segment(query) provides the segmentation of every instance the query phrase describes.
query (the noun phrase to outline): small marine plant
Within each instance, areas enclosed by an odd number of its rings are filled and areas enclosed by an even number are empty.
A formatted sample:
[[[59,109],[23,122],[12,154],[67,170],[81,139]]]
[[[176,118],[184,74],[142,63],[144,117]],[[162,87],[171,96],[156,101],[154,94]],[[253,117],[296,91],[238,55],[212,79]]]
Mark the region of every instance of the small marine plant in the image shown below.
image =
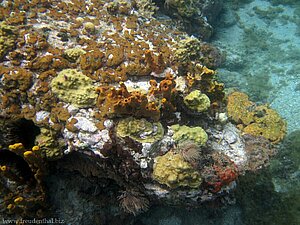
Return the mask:
[[[134,190],[129,190],[131,191],[125,191],[121,192],[121,194],[118,198],[121,207],[125,212],[133,214],[135,216],[140,213],[144,211],[147,211],[149,207],[149,200],[146,198],[145,198],[143,194],[139,192]]]
[[[199,160],[200,160],[201,156],[201,150],[199,146],[194,142],[190,141],[185,141],[180,143],[179,143],[176,148],[176,149],[183,158],[184,160],[188,162],[193,163]]]

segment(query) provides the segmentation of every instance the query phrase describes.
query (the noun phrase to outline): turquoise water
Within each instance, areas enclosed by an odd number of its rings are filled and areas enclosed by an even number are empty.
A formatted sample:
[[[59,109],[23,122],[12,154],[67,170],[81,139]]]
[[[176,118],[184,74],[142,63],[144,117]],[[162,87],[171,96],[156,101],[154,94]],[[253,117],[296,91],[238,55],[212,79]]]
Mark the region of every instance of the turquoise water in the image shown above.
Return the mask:
[[[214,45],[219,47],[226,56],[226,61],[218,70],[219,79],[223,81],[227,87],[240,89],[247,93],[254,102],[268,103],[284,117],[288,124],[288,133],[286,139],[279,148],[277,156],[272,160],[269,167],[256,174],[249,174],[239,179],[237,188],[233,194],[226,199],[217,203],[200,206],[199,209],[189,210],[180,208],[162,207],[154,207],[148,212],[140,217],[136,224],[153,225],[260,225],[300,225],[300,81],[300,0],[271,0],[267,1],[261,0],[230,0],[225,3],[224,9],[215,28],[215,34],[212,41]]]

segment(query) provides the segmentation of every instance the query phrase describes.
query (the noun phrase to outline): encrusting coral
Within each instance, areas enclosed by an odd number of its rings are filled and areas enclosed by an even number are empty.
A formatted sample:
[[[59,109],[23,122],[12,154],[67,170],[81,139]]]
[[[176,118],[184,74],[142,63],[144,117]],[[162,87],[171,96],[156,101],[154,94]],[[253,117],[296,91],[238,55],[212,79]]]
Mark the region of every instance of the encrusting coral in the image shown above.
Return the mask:
[[[80,72],[76,70],[72,69],[67,69],[61,71],[51,82],[51,89],[53,93],[57,95],[59,99],[72,104],[77,107],[88,107],[96,104],[96,100],[97,96],[95,89],[92,83],[92,80]]]
[[[13,49],[16,44],[15,42],[17,38],[16,32],[16,28],[7,24],[5,23],[7,22],[0,22],[0,60],[11,50]]]
[[[161,124],[162,123],[157,122],[153,123],[149,122],[145,119],[136,119],[132,117],[128,117],[130,118],[126,118],[119,121],[116,128],[116,134],[121,137],[129,137],[133,139],[134,140],[144,143],[150,142],[154,142],[159,140],[162,139],[162,138],[164,134],[164,130]]]
[[[154,180],[158,181],[159,183],[164,184],[171,188],[183,187],[198,188],[202,181],[200,174],[187,162],[183,158],[180,154],[177,154],[171,151],[162,156],[155,157],[155,163],[153,167],[153,176]]]
[[[184,98],[184,104],[191,110],[198,112],[203,112],[207,110],[210,106],[210,100],[207,95],[203,94],[198,90],[195,90],[191,92],[186,96]]]
[[[285,121],[281,118],[277,112],[266,105],[257,106],[257,105],[249,100],[247,95],[243,93],[239,92],[233,92],[228,96],[227,111],[229,116],[238,126],[244,133],[250,134],[256,136],[261,136],[269,140],[274,143],[281,141],[285,135],[286,131],[286,125]]]
[[[66,49],[64,52],[64,53],[66,57],[66,58],[72,62],[76,62],[77,59],[82,55],[86,53],[87,52],[80,48],[68,48],[70,49]]]
[[[195,143],[200,146],[204,146],[208,139],[208,136],[204,129],[200,127],[190,127],[185,125],[181,126],[178,124],[174,124],[176,125],[172,125],[171,128],[173,131],[174,132],[173,137],[176,142],[180,143],[186,141],[191,141]]]

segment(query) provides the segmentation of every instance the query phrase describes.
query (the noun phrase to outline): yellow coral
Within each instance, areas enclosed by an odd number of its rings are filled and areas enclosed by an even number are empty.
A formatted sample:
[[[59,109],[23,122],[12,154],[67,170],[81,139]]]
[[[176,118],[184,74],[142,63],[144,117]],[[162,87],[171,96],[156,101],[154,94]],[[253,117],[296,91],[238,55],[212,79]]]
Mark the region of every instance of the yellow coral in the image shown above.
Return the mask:
[[[36,151],[40,150],[39,146],[33,146],[32,149],[32,151]]]
[[[173,137],[174,140],[178,143],[186,141],[191,141],[195,143],[200,146],[204,146],[206,143],[208,139],[208,136],[204,129],[200,127],[190,127],[185,125],[181,126],[178,124],[174,124],[176,125],[172,125],[171,128],[174,132]]]
[[[5,166],[0,166],[0,170],[4,172],[5,171],[7,170],[7,167]]]
[[[250,134],[256,136],[262,136],[267,139],[275,143],[276,143],[282,140],[286,132],[286,123],[275,110],[269,108],[267,105],[257,106],[253,102],[249,101],[248,97],[246,94],[239,92],[234,92],[228,96],[227,111],[228,115],[234,122],[240,124],[238,127],[243,130],[244,133]]]
[[[19,155],[22,155],[25,150],[25,149],[22,143],[14,143],[16,144],[9,145],[9,150]]]
[[[89,107],[95,104],[97,96],[93,83],[91,79],[80,72],[74,69],[65,69],[60,72],[57,77],[52,80],[50,85],[53,92],[57,95],[59,99],[72,104],[78,107]]]
[[[15,204],[21,203],[24,199],[24,198],[20,196],[21,197],[17,197],[14,201],[14,203],[17,203]]]
[[[154,180],[158,181],[159,183],[164,184],[171,188],[183,187],[198,188],[202,181],[199,172],[194,169],[188,162],[186,162],[180,154],[172,153],[174,152],[170,151],[163,156],[159,156],[155,158],[155,162],[153,170],[153,176]]]
[[[255,108],[255,113],[253,119],[254,119],[254,123],[252,123],[247,126],[243,129],[243,132],[253,135],[258,136],[262,136],[267,139],[268,139],[274,143],[276,143],[280,141],[284,138],[286,131],[286,124],[285,122],[275,110],[271,109],[264,105],[263,106],[259,106]]]
[[[227,107],[228,116],[235,122],[237,123],[241,123],[245,125],[247,125],[253,122],[253,113],[250,109],[254,106],[254,103],[250,101],[249,100],[248,96],[244,93],[240,92],[234,92],[228,96],[228,100]]]

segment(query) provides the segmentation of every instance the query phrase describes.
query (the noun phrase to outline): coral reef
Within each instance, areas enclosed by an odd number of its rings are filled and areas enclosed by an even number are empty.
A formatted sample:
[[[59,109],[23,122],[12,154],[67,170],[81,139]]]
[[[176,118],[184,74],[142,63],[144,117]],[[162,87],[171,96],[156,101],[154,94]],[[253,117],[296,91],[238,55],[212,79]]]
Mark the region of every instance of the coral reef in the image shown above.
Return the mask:
[[[273,145],[281,141],[285,133],[285,123],[275,111],[266,106],[259,106],[249,101],[246,95],[236,92],[226,98],[223,84],[217,81],[215,70],[223,59],[219,51],[199,38],[208,39],[211,35],[212,29],[208,22],[213,21],[212,10],[218,11],[219,1],[153,1],[149,0],[133,1],[0,1],[0,40],[0,173],[1,205],[0,216],[15,219],[44,217],[44,212],[51,216],[57,216],[69,224],[125,224],[139,214],[144,212],[153,204],[183,205],[191,207],[226,196],[234,188],[238,177],[248,171],[256,171],[266,165],[274,152]],[[171,22],[163,17],[152,17],[157,11],[172,16]],[[180,30],[183,26],[192,33],[196,33],[196,38]]]
[[[243,93],[239,92],[232,92],[228,97],[227,109],[229,117],[234,121],[243,132],[253,135],[257,136],[261,136],[275,143],[281,141],[285,135],[286,131],[286,123],[279,115],[275,110],[271,109],[266,105],[256,106],[257,105],[249,100],[247,95]]]
[[[144,143],[151,142],[149,143],[154,142],[159,140],[162,139],[162,138],[164,134],[164,130],[161,124],[162,123],[157,122],[155,123],[151,123],[144,119],[135,119],[131,117],[128,118],[126,118],[119,121],[116,128],[116,134],[121,137],[129,137],[133,139],[134,140]]]
[[[195,90],[191,92],[186,96],[184,98],[184,104],[191,110],[199,112],[203,112],[207,110],[210,106],[210,100],[207,95],[203,94],[198,90]]]
[[[77,107],[88,107],[94,105],[96,102],[97,95],[94,87],[92,84],[92,80],[84,75],[80,72],[76,70],[71,69],[67,69],[61,71],[51,82],[51,89],[53,93],[57,95],[59,99],[72,104]]]
[[[171,188],[177,188],[182,186],[185,187],[187,186],[191,188],[197,188],[201,185],[202,180],[199,173],[187,162],[183,158],[180,154],[177,154],[171,151],[162,156],[158,156],[155,160],[156,161],[153,167],[153,176],[154,180],[158,181],[159,183],[164,184]]]
[[[205,145],[208,139],[208,136],[206,132],[200,127],[189,127],[185,125],[181,126],[178,124],[174,124],[176,125],[172,125],[171,128],[174,132],[173,137],[175,141],[179,143],[181,142],[188,141],[192,141],[198,145],[201,146]]]
[[[1,172],[1,209],[5,211],[9,214],[14,214],[18,216],[18,219],[34,217],[41,218],[46,206],[46,196],[43,184],[43,178],[46,174],[47,170],[47,166],[41,157],[39,146],[34,146],[29,150],[25,149],[21,143],[16,143],[9,146],[8,150],[4,149],[0,150],[1,159],[0,161],[1,169],[0,174]]]
[[[215,1],[201,0],[189,0],[185,1],[181,0],[166,0],[158,3],[161,4],[159,9],[166,14],[172,17],[177,23],[181,23],[186,26],[179,27],[184,30],[190,34],[193,34],[205,40],[209,39],[213,33],[213,29],[210,23],[213,23],[215,19],[220,12],[221,11],[223,2],[220,0]]]
[[[15,28],[12,26],[7,25],[5,22],[1,22],[0,25],[0,59],[1,59],[10,51],[14,48],[16,39],[17,39],[16,28]]]

